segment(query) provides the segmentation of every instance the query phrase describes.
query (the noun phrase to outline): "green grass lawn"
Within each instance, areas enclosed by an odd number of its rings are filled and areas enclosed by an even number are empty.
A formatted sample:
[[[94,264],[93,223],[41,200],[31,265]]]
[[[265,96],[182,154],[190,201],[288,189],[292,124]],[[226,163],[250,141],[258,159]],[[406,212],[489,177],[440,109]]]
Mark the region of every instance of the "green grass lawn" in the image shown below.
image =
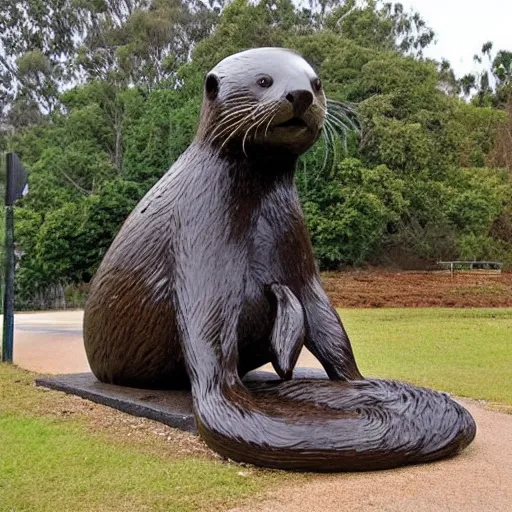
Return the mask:
[[[445,309],[431,308],[419,309],[366,309],[340,310],[341,317],[352,340],[356,357],[363,375],[407,380],[413,383],[446,391],[462,397],[470,397],[512,405],[512,309]]]
[[[34,374],[0,363],[0,511],[171,511],[176,512],[225,510],[245,499],[258,499],[257,494],[275,485],[307,478],[311,476],[259,470],[220,461],[204,450],[179,452],[181,445],[200,444],[194,437],[93,404],[61,393],[37,389],[32,385]],[[341,314],[352,340],[359,365],[365,375],[401,379],[465,396],[512,404],[512,309],[476,310],[434,309],[369,309],[363,310],[343,310]],[[171,433],[177,442],[165,440],[166,434],[152,432],[156,427]],[[139,437],[134,436],[141,421],[146,429]]]
[[[223,504],[257,491],[259,478],[246,478],[236,475],[240,469],[232,465],[203,460],[186,459],[171,461],[96,439],[84,432],[80,425],[59,425],[47,420],[7,416],[0,418],[0,431],[2,435],[2,455],[0,459],[0,510],[30,510],[47,511],[98,510],[139,511],[143,510],[182,511],[201,510]]]
[[[165,431],[165,427],[56,392],[37,389],[32,385],[34,374],[0,363],[0,512],[41,511],[57,512],[78,511],[124,512],[156,511],[177,512],[226,510],[247,498],[267,489],[275,483],[303,477],[282,472],[258,470],[219,460],[208,454],[179,454],[179,448],[188,443],[199,444],[195,436],[167,429],[170,434],[179,438],[179,443],[169,443],[166,438],[151,432],[151,428],[160,428]],[[137,434],[140,421],[150,425],[138,440],[128,436]],[[125,418],[134,423],[127,425],[121,424]],[[106,422],[102,413],[111,417]],[[116,433],[110,436],[109,429]]]

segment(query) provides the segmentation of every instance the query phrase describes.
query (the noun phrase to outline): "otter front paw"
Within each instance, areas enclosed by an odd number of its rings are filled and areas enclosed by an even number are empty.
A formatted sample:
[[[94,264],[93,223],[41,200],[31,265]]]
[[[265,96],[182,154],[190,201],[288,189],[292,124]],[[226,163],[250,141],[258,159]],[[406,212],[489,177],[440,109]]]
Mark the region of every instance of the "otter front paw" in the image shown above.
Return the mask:
[[[297,362],[299,355],[304,343],[305,334],[304,315],[302,307],[298,299],[287,286],[278,284],[271,284],[270,290],[277,301],[277,311],[274,325],[271,336],[271,343],[272,363],[275,370],[280,377],[285,380],[291,379],[293,370]]]

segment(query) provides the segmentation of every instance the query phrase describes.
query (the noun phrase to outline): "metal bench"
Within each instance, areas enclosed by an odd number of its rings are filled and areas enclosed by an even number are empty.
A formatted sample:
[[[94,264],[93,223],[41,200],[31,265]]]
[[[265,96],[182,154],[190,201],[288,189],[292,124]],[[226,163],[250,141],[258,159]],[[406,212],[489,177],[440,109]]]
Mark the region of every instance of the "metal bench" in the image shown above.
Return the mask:
[[[437,261],[438,265],[449,271],[452,276],[456,273],[475,272],[493,274],[501,274],[503,263],[490,261]]]

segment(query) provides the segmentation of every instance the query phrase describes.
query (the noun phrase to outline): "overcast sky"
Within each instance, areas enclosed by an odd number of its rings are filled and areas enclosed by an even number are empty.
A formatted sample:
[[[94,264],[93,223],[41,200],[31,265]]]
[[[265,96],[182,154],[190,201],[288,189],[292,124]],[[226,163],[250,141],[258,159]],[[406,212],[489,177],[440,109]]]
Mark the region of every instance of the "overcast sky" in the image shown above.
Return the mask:
[[[478,69],[473,62],[473,55],[480,52],[483,43],[491,40],[494,44],[493,51],[504,49],[512,51],[512,0],[400,0],[404,7],[413,9],[419,12],[430,27],[435,31],[437,43],[425,51],[425,55],[439,60],[443,57],[450,61],[458,77]]]

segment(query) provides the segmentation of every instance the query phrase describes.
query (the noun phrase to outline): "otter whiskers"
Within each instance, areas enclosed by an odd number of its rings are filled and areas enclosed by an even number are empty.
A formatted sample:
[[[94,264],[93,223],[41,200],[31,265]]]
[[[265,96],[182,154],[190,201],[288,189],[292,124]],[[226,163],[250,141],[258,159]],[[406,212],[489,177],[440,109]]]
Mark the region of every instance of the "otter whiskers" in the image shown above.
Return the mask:
[[[358,133],[360,132],[360,126],[357,112],[354,107],[347,103],[327,98],[325,107],[323,110],[325,117],[324,128],[323,132],[325,143],[325,155],[322,170],[327,168],[329,161],[333,164],[337,158],[337,141],[341,139],[343,143],[344,150],[347,151],[347,142],[348,134],[352,131]]]

